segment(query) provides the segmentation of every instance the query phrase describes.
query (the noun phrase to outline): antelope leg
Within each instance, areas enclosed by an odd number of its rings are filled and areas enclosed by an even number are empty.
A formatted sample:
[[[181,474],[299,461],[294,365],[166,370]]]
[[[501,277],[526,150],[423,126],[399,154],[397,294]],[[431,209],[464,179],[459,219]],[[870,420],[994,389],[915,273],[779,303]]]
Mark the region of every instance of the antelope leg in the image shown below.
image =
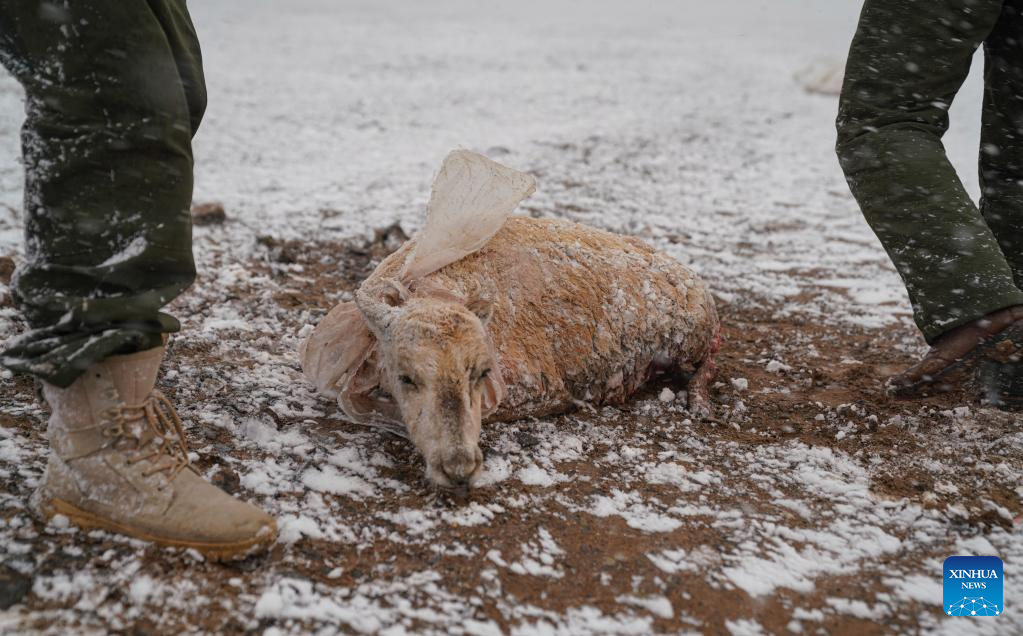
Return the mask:
[[[693,417],[702,420],[713,419],[714,409],[710,398],[709,387],[715,376],[717,369],[712,355],[708,355],[706,359],[698,364],[695,372],[690,379],[688,387],[688,410]]]

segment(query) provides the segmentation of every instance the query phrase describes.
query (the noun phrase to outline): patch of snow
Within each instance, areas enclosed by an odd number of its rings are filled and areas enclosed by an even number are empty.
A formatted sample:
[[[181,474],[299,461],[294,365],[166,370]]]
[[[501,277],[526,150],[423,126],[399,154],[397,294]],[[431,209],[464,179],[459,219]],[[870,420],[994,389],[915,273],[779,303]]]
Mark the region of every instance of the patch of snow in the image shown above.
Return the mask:
[[[645,504],[640,503],[641,499],[636,493],[627,493],[613,488],[611,496],[598,495],[594,497],[592,507],[587,511],[598,517],[621,516],[628,526],[647,532],[669,532],[682,526],[681,521],[666,515],[658,513]]]
[[[732,636],[764,636],[765,632],[762,627],[757,621],[750,619],[739,619],[735,620],[726,620],[724,625]]]
[[[302,483],[315,491],[337,495],[346,495],[356,499],[373,496],[377,491],[372,484],[358,476],[341,473],[333,465],[326,465],[320,468],[309,468],[302,474]]]
[[[620,603],[636,606],[642,608],[663,619],[668,620],[674,618],[674,609],[669,599],[663,596],[633,596],[620,596],[615,599]]]

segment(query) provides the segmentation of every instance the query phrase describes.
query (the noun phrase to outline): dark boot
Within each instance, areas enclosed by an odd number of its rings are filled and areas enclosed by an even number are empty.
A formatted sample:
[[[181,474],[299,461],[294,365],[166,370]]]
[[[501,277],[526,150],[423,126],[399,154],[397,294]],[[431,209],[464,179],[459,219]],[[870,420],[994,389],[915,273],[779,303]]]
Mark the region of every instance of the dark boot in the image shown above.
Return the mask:
[[[982,396],[988,404],[1003,410],[1018,411],[1023,411],[1023,363],[1015,363],[1003,364],[992,362],[984,365],[978,373],[978,385]]]
[[[1023,304],[993,312],[982,318],[954,329],[940,336],[922,360],[900,374],[889,379],[887,386],[889,393],[900,398],[924,397],[960,388],[983,366],[994,363],[1002,365],[1018,363],[1023,357]]]

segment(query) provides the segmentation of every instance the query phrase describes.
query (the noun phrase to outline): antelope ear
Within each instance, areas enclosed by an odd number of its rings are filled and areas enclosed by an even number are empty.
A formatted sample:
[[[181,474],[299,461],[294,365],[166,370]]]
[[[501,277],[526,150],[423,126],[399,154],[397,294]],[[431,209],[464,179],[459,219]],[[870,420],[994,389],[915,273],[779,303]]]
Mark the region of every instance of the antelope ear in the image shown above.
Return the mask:
[[[384,339],[389,330],[393,320],[398,312],[397,306],[401,301],[396,288],[390,285],[380,285],[369,289],[359,288],[355,294],[355,301],[370,329],[379,340]]]
[[[466,307],[477,316],[484,327],[487,326],[493,315],[495,304],[491,298],[479,297],[474,297],[466,303]]]

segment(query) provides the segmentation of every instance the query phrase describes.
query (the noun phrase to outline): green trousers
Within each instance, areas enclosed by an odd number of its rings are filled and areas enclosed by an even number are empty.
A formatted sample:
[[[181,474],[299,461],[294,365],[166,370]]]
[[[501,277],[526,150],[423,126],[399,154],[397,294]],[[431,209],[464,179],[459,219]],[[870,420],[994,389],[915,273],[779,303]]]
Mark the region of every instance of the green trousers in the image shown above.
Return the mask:
[[[205,109],[206,99],[198,41],[184,0],[90,0],[74,2],[0,1],[0,62],[24,85],[27,113],[21,137],[25,171],[25,214],[26,258],[12,281],[14,298],[28,321],[30,331],[4,344],[0,363],[13,370],[27,372],[58,386],[68,386],[87,367],[109,355],[143,350],[161,345],[163,333],[179,330],[178,321],[159,310],[191,284],[196,274],[191,251],[192,139]]]
[[[866,0],[851,49],[839,108],[837,152],[855,198],[906,284],[918,324],[928,342],[955,327],[1002,308],[1023,303],[1023,41],[1023,0]],[[979,208],[969,197],[945,153],[941,140],[949,125],[948,110],[969,71],[973,54],[983,44],[986,58],[980,168],[982,195]]]

